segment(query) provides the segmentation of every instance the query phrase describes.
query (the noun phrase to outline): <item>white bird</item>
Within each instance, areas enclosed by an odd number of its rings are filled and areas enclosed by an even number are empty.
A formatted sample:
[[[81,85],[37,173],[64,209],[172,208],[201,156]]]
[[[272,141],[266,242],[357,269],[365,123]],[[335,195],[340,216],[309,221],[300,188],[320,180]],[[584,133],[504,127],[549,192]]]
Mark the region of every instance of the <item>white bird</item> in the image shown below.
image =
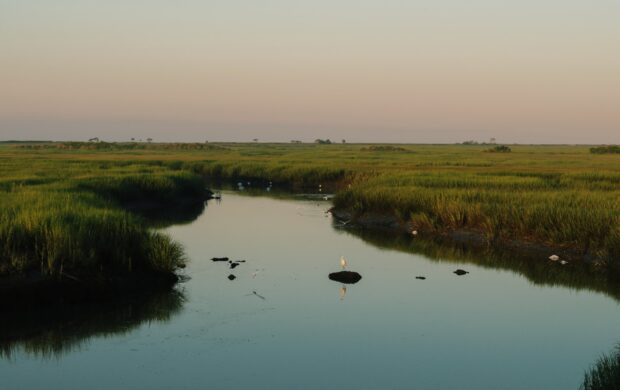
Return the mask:
[[[555,255],[551,255],[549,258],[549,260],[553,261],[557,261],[561,258],[559,256],[554,254]]]
[[[565,265],[568,264],[568,261],[562,260],[560,262],[561,265]]]
[[[344,270],[345,269],[347,265],[347,261],[344,256],[341,256],[340,261],[341,268]]]
[[[418,235],[418,231],[416,230],[414,230],[410,233],[414,236],[417,236]]]

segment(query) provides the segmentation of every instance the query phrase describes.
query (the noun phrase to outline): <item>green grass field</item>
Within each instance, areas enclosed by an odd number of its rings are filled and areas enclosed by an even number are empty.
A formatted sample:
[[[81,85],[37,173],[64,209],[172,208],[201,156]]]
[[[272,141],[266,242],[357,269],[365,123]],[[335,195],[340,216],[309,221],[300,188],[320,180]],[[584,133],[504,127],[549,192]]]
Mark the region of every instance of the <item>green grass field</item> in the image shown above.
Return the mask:
[[[48,274],[57,274],[63,269],[105,265],[126,270],[145,266],[170,270],[178,266],[181,250],[166,237],[142,227],[134,215],[123,209],[123,202],[154,198],[167,201],[199,190],[201,178],[220,179],[249,179],[285,185],[294,189],[313,188],[337,189],[334,206],[360,213],[380,213],[393,215],[421,231],[437,233],[455,229],[471,230],[483,234],[490,240],[515,239],[566,248],[607,260],[608,265],[620,260],[620,154],[591,153],[589,146],[530,146],[510,145],[510,153],[491,153],[488,145],[234,144],[105,144],[68,143],[64,144],[5,144],[0,146],[0,200],[3,212],[0,218],[0,274],[38,267]],[[114,253],[108,253],[110,245],[98,246],[96,236],[103,242],[115,242]]]

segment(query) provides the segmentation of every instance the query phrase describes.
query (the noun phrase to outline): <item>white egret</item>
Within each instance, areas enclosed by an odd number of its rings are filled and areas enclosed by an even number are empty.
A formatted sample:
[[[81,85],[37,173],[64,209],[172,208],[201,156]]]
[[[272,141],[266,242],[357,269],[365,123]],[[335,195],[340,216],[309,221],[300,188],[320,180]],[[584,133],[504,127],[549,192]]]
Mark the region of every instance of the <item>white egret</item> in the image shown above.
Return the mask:
[[[549,258],[549,260],[553,261],[557,261],[561,258],[559,256],[554,254],[555,255],[551,255]]]
[[[340,261],[341,268],[344,270],[347,266],[347,261],[344,256],[341,256]]]
[[[418,231],[416,230],[414,230],[410,233],[414,236],[417,236],[418,235]]]

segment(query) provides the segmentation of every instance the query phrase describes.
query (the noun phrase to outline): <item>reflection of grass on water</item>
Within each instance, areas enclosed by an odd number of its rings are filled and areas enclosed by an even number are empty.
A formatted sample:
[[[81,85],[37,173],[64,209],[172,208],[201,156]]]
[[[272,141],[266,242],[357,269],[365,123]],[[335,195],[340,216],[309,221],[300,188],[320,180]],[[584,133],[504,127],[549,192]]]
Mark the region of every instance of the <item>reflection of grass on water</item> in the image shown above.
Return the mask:
[[[465,262],[488,268],[511,270],[526,277],[531,282],[538,285],[561,286],[600,292],[620,301],[620,284],[608,274],[601,272],[594,266],[581,262],[572,262],[564,266],[560,264],[549,261],[544,254],[533,252],[520,252],[513,250],[503,250],[485,245],[478,246],[455,242],[451,240],[438,238],[430,239],[419,237],[413,238],[408,235],[395,235],[390,232],[383,232],[371,231],[363,229],[353,230],[346,231],[378,247],[423,255],[435,261],[441,262],[460,263]]]
[[[95,305],[86,303],[71,305],[59,304],[44,308],[28,309],[3,314],[3,319],[0,323],[0,358],[10,359],[20,351],[43,358],[53,358],[80,349],[91,337],[110,337],[129,333],[144,323],[153,322],[166,322],[181,310],[185,298],[182,293],[176,290],[155,293],[151,292],[116,301],[108,301]]]
[[[581,389],[586,390],[615,390],[620,389],[620,346],[617,346],[615,350],[609,355],[603,355],[585,375]]]

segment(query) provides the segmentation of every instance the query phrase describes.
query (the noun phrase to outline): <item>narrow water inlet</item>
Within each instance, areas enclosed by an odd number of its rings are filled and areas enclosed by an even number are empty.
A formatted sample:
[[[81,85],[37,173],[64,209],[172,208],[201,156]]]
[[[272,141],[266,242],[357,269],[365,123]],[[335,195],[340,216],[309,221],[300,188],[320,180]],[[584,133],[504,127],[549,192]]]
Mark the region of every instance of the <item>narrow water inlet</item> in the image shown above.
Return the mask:
[[[607,352],[619,338],[620,314],[615,293],[571,282],[569,269],[547,261],[535,273],[527,274],[529,266],[506,268],[501,259],[492,261],[446,248],[425,248],[426,242],[414,237],[387,237],[335,227],[325,213],[330,206],[329,201],[259,197],[223,192],[221,202],[208,201],[204,213],[193,222],[164,229],[184,246],[190,260],[183,273],[190,279],[177,287],[183,292],[182,305],[171,314],[151,317],[123,332],[98,332],[58,327],[44,339],[13,344],[10,359],[0,358],[0,374],[8,388],[40,388],[43,383],[66,389],[82,389],[87,383],[82,372],[96,372],[103,363],[113,375],[95,374],[87,379],[89,388],[176,387],[180,377],[187,388],[246,388],[260,383],[279,388],[298,386],[301,380],[308,388],[340,387],[383,388],[413,383],[421,388],[464,389],[496,388],[511,389],[536,388],[555,389],[578,388],[586,369],[600,353]],[[362,280],[349,286],[325,277],[337,269],[342,253],[347,259],[349,272],[358,272]],[[63,342],[58,333],[67,330],[80,339],[79,348],[66,348],[59,355],[45,352],[50,343]],[[355,370],[356,376],[342,377],[342,361]],[[272,367],[287,367],[274,380]],[[228,261],[246,260],[231,271]],[[470,273],[458,278],[453,272],[459,268]],[[225,262],[212,261],[212,257],[229,257]],[[118,316],[119,329],[125,319]],[[234,281],[227,280],[234,273]]]

